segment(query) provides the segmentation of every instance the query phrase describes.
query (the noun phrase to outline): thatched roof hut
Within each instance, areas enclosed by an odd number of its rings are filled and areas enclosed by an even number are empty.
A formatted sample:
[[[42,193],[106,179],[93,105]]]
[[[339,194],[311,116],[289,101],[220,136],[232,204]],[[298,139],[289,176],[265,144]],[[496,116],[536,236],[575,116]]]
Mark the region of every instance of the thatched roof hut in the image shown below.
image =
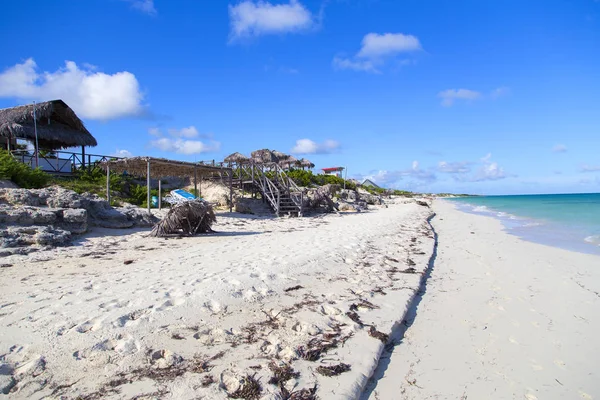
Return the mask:
[[[225,157],[224,162],[229,163],[241,163],[248,162],[249,158],[238,152],[233,153],[229,155],[230,156]]]
[[[297,165],[301,166],[303,168],[307,168],[311,169],[315,167],[315,164],[314,164],[310,161],[304,158],[301,158],[297,163]]]
[[[254,162],[261,163],[276,163],[280,160],[278,158],[274,153],[274,152],[268,149],[262,149],[260,150],[252,151],[251,156]]]
[[[283,168],[290,168],[295,165],[297,165],[298,161],[294,156],[288,155],[287,158],[283,159],[284,160],[279,161],[279,165]]]
[[[150,177],[154,179],[159,179],[167,177],[188,177],[199,176],[197,177],[207,176],[227,170],[231,170],[230,168],[205,165],[197,163],[150,157],[129,157],[131,158],[115,159],[102,162],[101,165],[105,170],[108,166],[111,172],[118,173],[126,172],[131,175],[138,176],[147,176],[148,168],[148,164],[150,164]]]
[[[97,142],[71,108],[61,100],[54,100],[45,102],[4,109],[0,109],[0,137],[4,137],[8,140],[17,138],[35,142],[34,115],[34,106],[39,146],[46,149],[55,150],[79,146],[96,146]]]

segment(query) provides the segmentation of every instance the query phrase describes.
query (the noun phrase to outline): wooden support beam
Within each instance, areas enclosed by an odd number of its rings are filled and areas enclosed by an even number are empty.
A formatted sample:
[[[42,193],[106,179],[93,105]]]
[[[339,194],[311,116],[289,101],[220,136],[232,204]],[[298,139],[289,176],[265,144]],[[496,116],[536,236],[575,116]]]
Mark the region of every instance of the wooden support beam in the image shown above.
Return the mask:
[[[162,192],[161,181],[159,178],[158,185],[158,209],[161,210],[162,208]]]
[[[230,202],[230,212],[234,211],[233,210],[233,189],[232,185],[233,181],[232,171],[234,170],[230,170],[229,178]]]
[[[151,213],[151,169],[150,160],[148,160],[147,163],[147,208],[149,213]]]
[[[85,159],[85,146],[82,146],[82,161],[81,159],[82,166],[81,164],[82,169],[85,169],[85,164],[86,166]]]
[[[110,206],[110,164],[107,163],[107,167],[106,184],[106,192],[107,200]]]

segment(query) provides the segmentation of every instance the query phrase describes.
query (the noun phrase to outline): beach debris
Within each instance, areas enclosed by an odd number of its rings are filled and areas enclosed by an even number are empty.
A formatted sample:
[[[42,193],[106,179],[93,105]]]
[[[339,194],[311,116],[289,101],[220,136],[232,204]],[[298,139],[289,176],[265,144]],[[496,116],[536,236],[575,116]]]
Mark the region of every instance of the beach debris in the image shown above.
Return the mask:
[[[282,385],[286,382],[291,379],[296,379],[300,377],[300,373],[296,371],[287,363],[282,361],[278,363],[271,361],[268,366],[273,373],[273,375],[268,382],[269,384],[278,385]]]
[[[203,377],[202,376],[201,383],[202,387],[207,387],[216,382],[213,376],[211,375],[207,375]]]
[[[335,210],[339,210],[338,206],[333,202],[332,198],[339,189],[340,191],[340,186],[333,184],[327,184],[309,192],[307,198],[308,206],[313,209],[325,206],[327,212],[331,212]]]
[[[126,260],[123,262],[125,265],[129,265],[133,263],[135,261],[133,260]]]
[[[349,308],[350,308],[350,311],[356,311],[360,308],[371,309],[378,309],[379,307],[366,300],[361,300],[360,302],[351,304]]]
[[[3,263],[4,264],[0,264],[0,268],[8,268],[13,267],[13,264]]]
[[[262,391],[262,388],[259,381],[255,378],[255,374],[251,375],[247,375],[239,380],[236,390],[231,392],[227,390],[227,386],[224,384],[225,388],[228,393],[229,398],[237,399],[252,400],[259,399]]]
[[[317,367],[316,371],[322,375],[329,377],[336,376],[349,371],[351,370],[351,366],[349,364],[341,363],[340,364],[327,366],[321,366]]]
[[[416,200],[416,203],[421,206],[428,207],[428,208],[430,207],[429,203],[428,203],[425,201],[420,200]]]
[[[385,344],[387,343],[389,339],[389,335],[386,334],[376,330],[375,326],[370,326],[368,333],[370,336],[380,340],[381,342]]]
[[[163,219],[155,225],[150,235],[159,237],[177,235],[191,236],[200,233],[212,232],[212,224],[216,222],[216,218],[212,206],[207,202],[201,199],[196,199],[174,205]]]
[[[346,312],[346,316],[347,316],[353,321],[358,324],[362,327],[364,325],[359,316],[355,311],[350,311]]]
[[[289,292],[301,289],[305,288],[304,287],[300,285],[298,285],[284,289],[284,292]]]
[[[312,388],[308,389],[306,388],[290,392],[286,389],[284,385],[280,385],[280,393],[277,394],[276,397],[277,400],[318,400],[317,393],[317,385],[315,384]]]

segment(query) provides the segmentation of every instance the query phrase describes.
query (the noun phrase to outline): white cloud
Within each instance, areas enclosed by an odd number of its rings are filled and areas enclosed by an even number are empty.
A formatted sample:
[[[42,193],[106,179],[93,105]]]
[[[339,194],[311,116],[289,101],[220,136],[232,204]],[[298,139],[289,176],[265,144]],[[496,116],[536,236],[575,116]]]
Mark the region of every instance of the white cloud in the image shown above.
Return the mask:
[[[315,20],[310,11],[297,0],[291,0],[286,4],[272,4],[266,1],[261,0],[255,1],[249,0],[245,0],[234,6],[229,5],[229,13],[231,28],[231,38],[234,39],[245,37],[253,37],[269,34],[279,34],[302,31],[309,29],[315,25]]]
[[[128,158],[133,156],[133,155],[130,151],[123,149],[117,149],[112,155],[116,157]]]
[[[131,3],[132,8],[133,8],[143,13],[150,15],[156,15],[157,11],[154,5],[154,0],[124,0],[126,1],[130,3]]]
[[[143,110],[142,102],[143,96],[136,78],[132,73],[126,71],[109,74],[98,72],[89,66],[80,69],[75,62],[65,61],[65,67],[53,72],[40,72],[34,59],[30,58],[21,64],[17,64],[0,73],[0,97],[15,98],[27,101],[35,100],[42,101],[57,99],[62,99],[81,117],[91,119],[106,120],[140,114]]]
[[[471,169],[469,166],[470,162],[453,162],[439,161],[437,170],[444,173],[457,174],[467,173],[471,171]]]
[[[421,49],[421,45],[417,37],[410,35],[405,35],[401,33],[384,33],[386,34],[368,33],[363,39],[361,48],[356,57],[372,59],[404,52],[416,51]]]
[[[595,166],[585,164],[585,165],[582,166],[581,171],[584,172],[596,172],[600,171],[600,165],[593,165]]]
[[[159,128],[155,127],[153,127],[148,129],[148,133],[152,136],[154,136],[158,137],[162,136],[162,132]]]
[[[195,154],[218,151],[220,148],[220,143],[214,141],[209,144],[196,140],[175,139],[163,137],[150,142],[150,146],[165,152],[174,152],[180,154],[188,155]]]
[[[420,169],[418,161],[413,161],[410,169],[390,171],[386,170],[372,171],[368,174],[358,176],[359,180],[369,179],[381,186],[386,187],[398,187],[399,182],[408,179],[406,186],[414,187],[418,187],[432,183],[437,180],[437,176],[432,171]]]
[[[509,94],[510,93],[510,89],[507,87],[500,87],[495,89],[490,93],[490,97],[493,99],[496,99],[500,97],[502,97]]]
[[[339,149],[340,143],[336,141],[332,140],[327,140],[322,143],[318,143],[312,140],[308,139],[301,139],[297,140],[295,146],[292,148],[291,153],[298,154],[324,154],[331,153]]]
[[[148,130],[149,135],[159,138],[150,141],[150,146],[165,152],[173,152],[188,155],[195,154],[218,151],[220,148],[220,143],[211,139],[209,143],[198,140],[189,140],[197,137],[208,138],[212,138],[212,135],[201,135],[195,126],[191,126],[178,129],[171,128],[166,131],[170,137],[164,137],[163,132],[160,128],[154,127]]]
[[[561,144],[556,144],[552,149],[553,152],[558,153],[562,153],[567,152],[567,148],[565,145]]]
[[[384,34],[370,33],[363,37],[361,48],[354,57],[335,57],[332,64],[337,69],[344,69],[376,73],[380,72],[377,67],[385,64],[386,58],[390,58],[401,53],[411,52],[421,50],[421,45],[417,37],[400,33],[386,33]],[[397,64],[401,66],[413,64],[412,60],[403,60]]]
[[[174,136],[172,137],[190,138],[188,139],[194,138],[199,136],[199,133],[195,126],[189,126],[191,127],[186,127],[179,129],[169,129],[168,131],[169,135]]]
[[[477,162],[468,161],[450,162],[442,161],[438,163],[438,171],[451,174],[456,181],[461,182],[477,182],[494,180],[498,180],[513,176],[513,175],[506,173],[504,169],[498,165],[498,163],[492,161],[492,154],[488,153]],[[471,174],[470,174],[472,170],[471,165],[478,165],[480,166]]]
[[[481,93],[476,91],[465,89],[449,89],[438,93],[438,97],[442,98],[441,104],[446,107],[452,106],[456,100],[460,100],[471,101],[481,98]]]
[[[354,60],[346,58],[334,57],[332,64],[335,69],[340,69],[338,70],[346,69],[358,71],[363,71],[368,72],[379,73],[379,70],[375,66],[373,62],[368,60]]]

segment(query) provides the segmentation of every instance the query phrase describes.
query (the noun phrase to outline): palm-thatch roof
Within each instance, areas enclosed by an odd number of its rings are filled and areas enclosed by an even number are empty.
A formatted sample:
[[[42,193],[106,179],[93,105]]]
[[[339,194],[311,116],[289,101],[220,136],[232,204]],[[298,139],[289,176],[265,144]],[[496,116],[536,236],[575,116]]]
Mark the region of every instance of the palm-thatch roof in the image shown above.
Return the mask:
[[[54,150],[78,146],[96,146],[97,142],[71,108],[60,99],[35,104],[35,117],[37,128],[38,142],[41,148]],[[0,136],[11,138],[18,138],[30,141],[35,141],[34,116],[34,105],[30,104],[0,110]]]
[[[193,200],[174,205],[163,219],[155,225],[150,236],[160,236],[183,235],[189,236],[201,233],[212,232],[211,226],[217,221],[212,207],[208,202],[198,199]]]
[[[298,161],[294,156],[290,155],[288,155],[287,158],[283,159],[280,162],[279,160],[279,165],[284,168],[288,168],[294,165],[297,165]]]
[[[313,168],[316,166],[312,162],[304,158],[302,158],[298,161],[298,165],[299,165],[304,168],[305,167],[309,168]]]
[[[254,161],[258,163],[275,163],[279,161],[278,157],[274,154],[274,152],[268,149],[262,149],[260,150],[252,151],[251,156],[253,160]]]
[[[241,163],[249,161],[249,158],[238,152],[235,152],[226,157],[225,157],[224,161],[227,163]]]
[[[101,165],[105,171],[108,166],[111,172],[120,173],[126,172],[131,175],[138,176],[147,176],[148,161],[150,164],[150,178],[157,179],[168,177],[191,177],[195,175],[199,177],[203,176],[207,176],[227,170],[231,170],[231,168],[206,165],[198,163],[164,159],[165,158],[141,157],[130,157],[132,158],[114,159],[102,162]]]

